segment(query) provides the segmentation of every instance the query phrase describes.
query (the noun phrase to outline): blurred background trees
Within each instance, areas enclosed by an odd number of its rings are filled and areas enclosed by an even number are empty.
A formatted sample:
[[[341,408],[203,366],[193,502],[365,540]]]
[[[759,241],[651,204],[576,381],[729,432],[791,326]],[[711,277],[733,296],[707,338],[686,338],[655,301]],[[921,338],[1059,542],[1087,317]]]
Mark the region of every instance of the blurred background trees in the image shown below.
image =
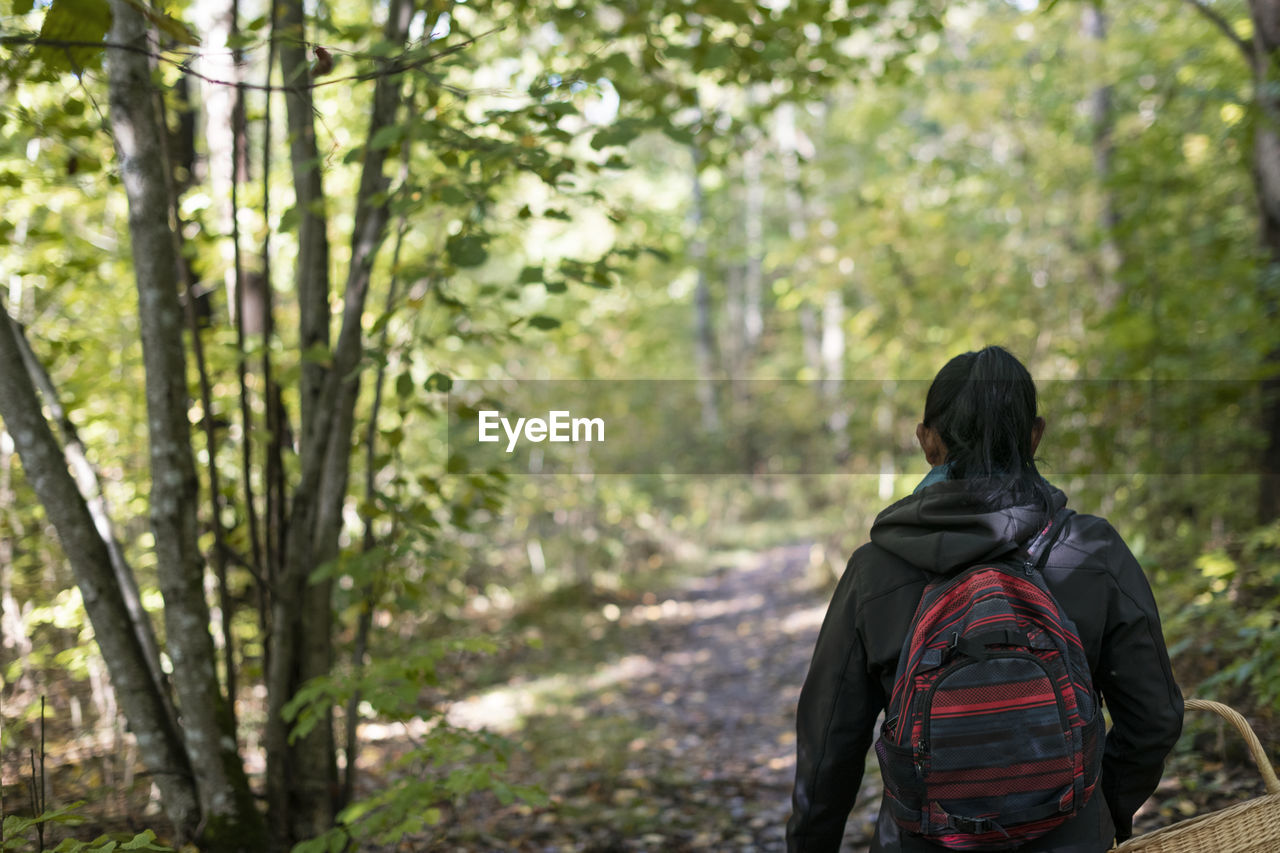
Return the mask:
[[[423,2],[181,2],[162,8],[128,0],[7,0],[1,5],[0,284],[11,323],[0,329],[0,589],[6,756],[45,693],[69,733],[96,732],[104,785],[127,790],[140,762],[156,779],[177,838],[198,836],[207,849],[258,849],[265,831],[279,849],[325,832],[341,812],[345,834],[397,833],[440,817],[413,806],[501,786],[499,744],[447,723],[442,709],[483,671],[482,656],[527,643],[531,630],[484,631],[471,616],[496,609],[518,614],[657,582],[656,571],[696,571],[710,550],[812,541],[836,572],[883,503],[907,493],[923,473],[911,440],[928,378],[955,352],[1000,342],[1031,365],[1050,421],[1043,469],[1083,510],[1106,513],[1131,542],[1161,594],[1184,681],[1265,710],[1277,702],[1277,467],[1275,211],[1274,4],[1188,0],[1127,4],[1001,2]],[[468,459],[447,425],[482,389],[518,408],[522,391],[517,380],[595,380],[598,404],[625,407],[610,423],[642,450],[539,475],[532,460]],[[423,774],[355,806],[359,721],[424,720]],[[640,439],[670,428],[674,408],[635,380],[684,381],[693,457]],[[267,797],[265,829],[246,785]]]

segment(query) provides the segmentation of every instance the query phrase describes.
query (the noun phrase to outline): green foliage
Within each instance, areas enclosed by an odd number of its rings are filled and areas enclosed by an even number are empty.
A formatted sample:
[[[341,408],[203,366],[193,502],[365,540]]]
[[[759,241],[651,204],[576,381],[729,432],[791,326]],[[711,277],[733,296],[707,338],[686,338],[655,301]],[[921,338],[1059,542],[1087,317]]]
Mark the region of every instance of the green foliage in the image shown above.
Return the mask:
[[[1196,571],[1181,582],[1175,596],[1186,603],[1169,613],[1167,629],[1174,641],[1170,650],[1178,666],[1195,675],[1201,690],[1235,706],[1274,710],[1280,703],[1280,597],[1280,522],[1251,530],[1231,545],[1205,550],[1196,561]]]
[[[376,660],[358,673],[318,677],[306,683],[282,709],[284,718],[293,725],[290,737],[296,739],[308,734],[332,706],[345,704],[355,695],[369,705],[373,714],[386,719],[401,721],[439,716],[440,711],[424,708],[426,691],[439,684],[440,665],[447,657],[468,654],[492,653],[497,650],[497,642],[487,637],[449,637],[419,642],[417,650],[392,658]]]
[[[130,5],[149,22],[170,39],[179,44],[190,46],[199,46],[201,42],[200,38],[187,24],[165,12],[154,8],[141,0],[126,0]],[[56,0],[56,2],[65,2],[65,0]]]
[[[378,791],[347,806],[339,815],[336,826],[322,835],[296,844],[293,853],[322,853],[345,850],[351,842],[391,843],[430,832],[440,822],[443,806],[475,793],[490,792],[506,805],[516,798],[539,804],[544,798],[535,787],[509,784],[501,778],[507,763],[508,742],[494,734],[455,727],[448,722],[443,708],[431,708],[431,695],[440,683],[441,663],[447,656],[489,654],[498,647],[490,638],[450,638],[419,643],[420,651],[393,659],[378,659],[353,676],[335,676],[311,680],[282,710],[294,725],[290,737],[303,737],[329,708],[358,697],[367,714],[379,719],[423,722],[423,733],[414,739],[412,747],[380,770],[387,775]]]
[[[32,818],[10,815],[4,818],[3,833],[3,843],[0,848],[5,853],[24,853],[35,848],[35,843],[26,837],[32,830],[44,825],[74,826],[88,819],[82,814],[85,803],[76,802],[60,808],[48,810]],[[82,841],[71,838],[64,838],[54,847],[48,849],[53,853],[113,853],[117,851],[150,851],[154,853],[174,853],[173,848],[157,842],[155,834],[150,829],[133,835],[123,834],[104,834],[91,841]]]
[[[78,73],[101,62],[102,50],[88,45],[102,41],[111,25],[112,17],[107,0],[54,0],[46,11],[39,35],[40,39],[51,44],[41,45],[36,54],[48,70],[54,73],[72,71]]]
[[[490,792],[505,806],[518,799],[533,805],[545,804],[545,796],[533,786],[508,784],[501,779],[507,763],[505,741],[492,735],[454,728],[441,721],[421,738],[410,751],[399,757],[389,768],[392,781],[375,794],[350,805],[339,814],[337,826],[320,836],[295,845],[292,853],[327,853],[344,850],[352,843],[392,844],[408,838],[419,839],[431,833],[441,821],[443,806],[475,793]]]

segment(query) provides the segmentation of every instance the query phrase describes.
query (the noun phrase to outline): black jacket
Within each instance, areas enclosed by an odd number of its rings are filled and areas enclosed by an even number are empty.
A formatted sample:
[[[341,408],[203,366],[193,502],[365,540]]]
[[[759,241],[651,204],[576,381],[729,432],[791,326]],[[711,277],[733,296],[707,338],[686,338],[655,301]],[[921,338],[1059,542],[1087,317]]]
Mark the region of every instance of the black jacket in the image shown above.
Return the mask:
[[[1028,540],[1045,523],[1044,510],[1028,497],[1009,496],[999,505],[985,504],[971,494],[971,485],[961,480],[939,482],[883,510],[871,528],[870,542],[854,552],[833,596],[799,700],[797,716],[797,763],[792,815],[787,827],[789,851],[838,851],[848,815],[858,794],[875,723],[890,694],[905,633],[927,581],[1011,551]],[[1078,627],[1097,687],[1112,718],[1103,758],[1102,790],[1077,817],[1021,850],[1059,853],[1098,853],[1131,833],[1132,815],[1157,786],[1165,758],[1181,731],[1183,701],[1173,677],[1151,588],[1138,563],[1115,530],[1103,518],[1072,514],[1048,556],[1043,572],[1049,588]],[[938,847],[915,837],[902,837],[882,807],[871,851],[939,851]],[[1054,511],[1066,504],[1066,496],[1054,488]]]

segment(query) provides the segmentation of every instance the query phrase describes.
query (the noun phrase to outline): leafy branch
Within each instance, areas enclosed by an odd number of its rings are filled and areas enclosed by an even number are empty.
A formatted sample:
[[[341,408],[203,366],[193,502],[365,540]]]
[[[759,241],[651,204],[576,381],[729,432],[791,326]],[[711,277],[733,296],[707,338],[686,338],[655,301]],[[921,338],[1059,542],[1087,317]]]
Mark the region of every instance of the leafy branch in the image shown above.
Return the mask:
[[[1205,3],[1201,0],[1187,0],[1185,1],[1216,27],[1234,44],[1244,57],[1250,68],[1256,70],[1257,60],[1251,46],[1219,12]]]
[[[75,48],[117,49],[143,55],[179,68],[186,74],[212,85],[232,87],[256,91],[294,93],[307,89],[313,89],[345,82],[363,82],[403,74],[423,67],[468,48],[487,36],[495,34],[505,29],[505,25],[500,25],[449,47],[423,55],[420,48],[407,50],[385,61],[381,67],[370,71],[344,76],[324,78],[297,85],[276,85],[225,80],[209,76],[193,69],[190,63],[201,54],[186,52],[181,60],[175,59],[165,53],[134,44],[106,41],[54,39],[31,35],[0,36],[0,46],[24,46],[68,49]]]

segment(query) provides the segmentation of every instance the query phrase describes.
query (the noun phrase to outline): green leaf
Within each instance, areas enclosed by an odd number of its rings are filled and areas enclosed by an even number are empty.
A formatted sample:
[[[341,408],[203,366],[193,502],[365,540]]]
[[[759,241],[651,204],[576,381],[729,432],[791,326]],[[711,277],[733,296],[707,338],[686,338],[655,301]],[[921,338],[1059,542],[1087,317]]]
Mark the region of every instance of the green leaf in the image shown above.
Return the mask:
[[[468,202],[469,198],[463,190],[453,184],[449,184],[442,187],[440,191],[440,199],[443,203],[456,206],[460,206]]]
[[[432,373],[427,379],[424,386],[428,391],[441,392],[446,392],[450,391],[453,385],[453,380],[445,374],[437,371]]]
[[[225,43],[225,47],[230,50],[234,50],[246,48],[257,42],[259,38],[257,34],[251,31],[243,30],[238,32],[228,34]]]
[[[561,320],[545,315],[533,315],[528,320],[528,324],[534,328],[545,330],[549,330],[561,326]]]
[[[327,853],[328,849],[328,834],[296,843],[291,850],[291,853]]]
[[[329,348],[324,344],[319,342],[309,347],[301,353],[301,360],[306,363],[310,363],[322,365],[327,367],[332,365],[332,354]]]
[[[6,837],[12,837],[24,833],[28,828],[37,822],[33,820],[15,815],[10,815],[3,818],[3,832]]]
[[[127,0],[127,2],[162,32],[178,43],[190,46],[200,46],[201,40],[191,28],[181,21],[161,11],[152,8],[141,0]]]
[[[446,466],[447,472],[451,474],[462,474],[469,470],[469,463],[466,457],[460,453],[456,452],[450,452],[447,457]],[[465,507],[453,506],[454,512],[464,511]]]
[[[641,128],[637,122],[624,119],[611,126],[596,132],[593,136],[590,143],[591,147],[596,150],[611,146],[622,146],[627,144],[639,135]]]
[[[290,206],[281,213],[278,226],[281,231],[289,231],[296,227],[300,219],[300,212],[296,206]]]
[[[484,263],[488,257],[488,252],[486,246],[487,238],[479,235],[471,234],[461,234],[450,237],[446,243],[446,252],[453,263],[459,267],[475,267]]]
[[[525,266],[522,270],[519,279],[519,284],[526,284],[542,282],[544,279],[544,269],[540,266]]]
[[[54,0],[45,15],[39,35],[42,40],[53,42],[101,42],[110,28],[113,17],[107,0]],[[72,47],[40,46],[35,52],[48,68],[57,71],[79,70],[95,64],[102,56],[101,47]]]
[[[415,386],[412,377],[408,371],[404,371],[397,376],[395,387],[396,395],[402,399],[410,397],[413,393]]]
[[[133,840],[127,842],[121,845],[121,849],[130,850],[149,850],[166,849],[161,846],[152,844],[156,839],[155,833],[149,829],[135,836]]]
[[[14,0],[12,7],[13,13],[15,16],[24,15],[32,11],[34,4],[34,0]]]
[[[624,52],[619,52],[611,55],[603,62],[602,67],[614,74],[612,81],[616,83],[620,77],[635,74],[637,70],[635,59],[630,55]]]
[[[557,118],[577,113],[577,109],[572,103],[565,101],[558,101],[554,102],[549,102],[543,105],[543,109],[549,114]]]
[[[731,45],[725,42],[721,41],[710,46],[702,60],[698,65],[705,70],[710,70],[722,67],[729,62],[732,57],[733,53]]]
[[[400,142],[404,136],[405,130],[401,124],[393,124],[379,128],[372,136],[369,142],[369,147],[374,150],[384,150]]]
[[[693,143],[695,138],[693,132],[686,128],[681,128],[667,124],[662,127],[663,133],[675,142],[685,145],[689,145]]]

